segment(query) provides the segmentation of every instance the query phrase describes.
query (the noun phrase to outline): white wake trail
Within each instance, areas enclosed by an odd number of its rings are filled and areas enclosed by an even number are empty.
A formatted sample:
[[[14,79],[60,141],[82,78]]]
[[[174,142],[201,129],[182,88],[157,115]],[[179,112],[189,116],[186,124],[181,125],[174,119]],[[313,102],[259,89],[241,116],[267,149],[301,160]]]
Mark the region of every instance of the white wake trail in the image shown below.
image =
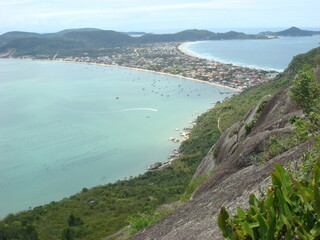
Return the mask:
[[[119,112],[134,111],[149,111],[158,112],[158,110],[153,108],[127,108],[129,109],[125,109],[116,111],[111,111],[114,112]]]

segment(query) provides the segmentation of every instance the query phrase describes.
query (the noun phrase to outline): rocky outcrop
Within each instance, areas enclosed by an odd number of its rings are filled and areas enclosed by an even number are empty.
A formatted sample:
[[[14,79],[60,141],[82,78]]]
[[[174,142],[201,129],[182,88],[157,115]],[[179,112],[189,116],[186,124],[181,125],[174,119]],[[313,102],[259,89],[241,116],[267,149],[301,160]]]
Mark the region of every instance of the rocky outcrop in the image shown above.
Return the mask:
[[[269,185],[270,181],[269,173],[273,170],[273,161],[283,164],[288,160],[294,161],[300,157],[301,153],[307,149],[309,145],[307,143],[291,150],[262,165],[258,166],[253,165],[249,167],[240,170],[222,181],[217,182],[215,186],[171,213],[159,221],[133,236],[129,239],[136,240],[152,240],[156,239],[163,240],[209,240],[222,239],[221,233],[217,226],[217,216],[222,205],[226,206],[231,212],[235,212],[236,207],[239,206],[244,208],[248,206],[248,201],[250,193],[255,193],[259,194],[265,187]]]
[[[217,226],[216,220],[221,206],[226,206],[230,211],[234,211],[237,206],[247,207],[248,198],[251,193],[258,193],[270,183],[270,172],[273,168],[273,162],[278,162],[283,165],[286,161],[297,161],[301,156],[302,152],[308,148],[309,143],[305,143],[283,153],[264,163],[259,165],[253,164],[255,156],[262,150],[266,142],[271,136],[288,134],[293,130],[293,126],[289,122],[290,117],[294,115],[301,116],[302,112],[294,102],[292,102],[288,94],[289,90],[289,85],[272,97],[265,97],[253,108],[249,112],[241,122],[235,124],[225,131],[217,142],[210,150],[198,168],[194,176],[197,177],[200,175],[207,174],[217,166],[219,166],[215,172],[204,182],[195,191],[190,201],[165,217],[156,223],[148,227],[129,239],[142,240],[160,239],[165,240],[218,239],[222,238],[220,231]]]
[[[155,162],[155,163],[147,167],[147,170],[155,170],[162,166],[162,163],[160,162]]]

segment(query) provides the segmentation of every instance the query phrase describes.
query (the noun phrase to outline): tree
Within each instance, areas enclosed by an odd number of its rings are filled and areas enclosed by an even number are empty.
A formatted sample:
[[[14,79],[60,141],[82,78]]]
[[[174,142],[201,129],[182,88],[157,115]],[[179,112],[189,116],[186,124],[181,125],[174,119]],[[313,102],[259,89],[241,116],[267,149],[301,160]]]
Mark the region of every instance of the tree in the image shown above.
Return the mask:
[[[300,71],[294,80],[294,84],[293,85],[290,89],[291,93],[291,98],[299,104],[299,105],[307,115],[309,115],[315,112],[319,112],[320,106],[319,104],[320,100],[320,84],[315,80],[315,76],[313,72],[314,71]]]
[[[63,228],[62,235],[62,240],[72,240],[74,237],[74,233],[73,229],[72,229],[68,227],[64,229]]]
[[[83,224],[83,222],[81,218],[80,217],[76,217],[72,214],[71,214],[68,219],[68,225],[71,226],[78,226]]]

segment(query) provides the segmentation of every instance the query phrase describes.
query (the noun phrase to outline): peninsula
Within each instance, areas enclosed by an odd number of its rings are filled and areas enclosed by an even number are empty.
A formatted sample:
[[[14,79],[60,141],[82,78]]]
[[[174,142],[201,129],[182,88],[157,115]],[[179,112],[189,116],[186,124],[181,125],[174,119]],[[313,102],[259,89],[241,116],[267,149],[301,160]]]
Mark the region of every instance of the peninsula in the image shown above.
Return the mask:
[[[240,91],[247,88],[269,80],[275,77],[278,72],[250,68],[221,63],[206,59],[199,58],[191,55],[184,51],[185,42],[202,40],[221,39],[221,38],[234,39],[258,39],[257,35],[248,35],[234,32],[214,34],[208,31],[192,30],[182,32],[174,34],[164,34],[160,35],[148,34],[135,38],[123,33],[119,33],[112,31],[107,31],[92,29],[80,29],[76,30],[66,30],[53,34],[42,35],[34,33],[13,32],[0,35],[0,58],[7,58],[38,59],[44,60],[67,61],[106,65],[131,68],[138,70],[151,71],[164,74],[168,74],[193,80],[203,81],[207,83],[221,85]],[[74,45],[67,50],[64,40],[68,38],[71,39],[77,39],[79,43],[85,36],[87,48],[81,43],[76,50]],[[44,50],[43,48],[51,41],[55,42],[59,40],[61,44],[53,49],[52,45]],[[132,43],[139,40],[140,44]],[[61,40],[60,36],[65,36]]]

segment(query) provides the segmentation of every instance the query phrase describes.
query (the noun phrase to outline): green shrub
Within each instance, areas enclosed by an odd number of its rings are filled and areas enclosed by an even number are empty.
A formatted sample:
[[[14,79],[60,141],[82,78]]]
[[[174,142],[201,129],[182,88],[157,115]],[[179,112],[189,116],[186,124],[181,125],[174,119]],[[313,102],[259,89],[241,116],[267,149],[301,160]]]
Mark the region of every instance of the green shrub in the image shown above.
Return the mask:
[[[163,214],[156,213],[153,209],[149,207],[145,207],[144,211],[141,212],[137,214],[135,214],[129,217],[128,220],[130,225],[130,229],[129,234],[131,235],[136,233],[142,229],[162,218],[166,213],[161,213]]]
[[[185,192],[181,197],[180,200],[184,201],[188,201],[197,187],[198,187],[213,173],[211,173],[204,175],[200,175],[199,177],[192,179],[188,185],[187,186]]]
[[[299,106],[303,109],[306,114],[310,114],[314,112],[319,112],[320,107],[319,102],[320,104],[320,85],[315,79],[314,70],[309,70],[311,71],[300,71],[294,80],[294,85],[290,88],[291,94],[291,98],[299,104]]]
[[[258,200],[255,195],[251,194],[249,202],[249,209],[246,211],[240,208],[237,209],[237,215],[231,218],[223,206],[218,218],[218,224],[223,233],[224,239],[258,239],[262,240],[283,239],[299,239],[303,240],[320,239],[320,195],[319,191],[320,183],[320,163],[315,164],[310,181],[290,179],[289,173],[282,167],[275,162],[275,172],[271,173],[273,186],[269,187],[266,196],[262,200]]]
[[[213,155],[216,159],[219,155],[220,153],[220,150],[219,149],[215,149],[213,153]]]
[[[292,172],[286,171],[283,167],[275,162],[275,172],[271,172],[272,186],[268,188],[266,196],[260,200],[254,195],[251,195],[249,201],[249,209],[246,211],[240,208],[237,209],[237,214],[232,218],[223,206],[218,217],[218,224],[223,233],[224,239],[259,239],[263,240],[282,239],[298,239],[303,240],[320,239],[320,137],[319,133],[320,119],[320,85],[315,81],[311,71],[309,72],[299,72],[291,89],[291,96],[301,107],[306,115],[303,119],[293,116],[288,121],[296,126],[295,131],[288,136],[271,136],[265,146],[264,150],[260,155],[267,160],[278,155],[287,150],[294,147],[296,144],[310,140],[310,145],[309,150],[302,154],[302,163]]]
[[[256,119],[254,119],[248,123],[245,123],[245,127],[246,135],[250,134],[250,133],[252,130],[256,122]]]

